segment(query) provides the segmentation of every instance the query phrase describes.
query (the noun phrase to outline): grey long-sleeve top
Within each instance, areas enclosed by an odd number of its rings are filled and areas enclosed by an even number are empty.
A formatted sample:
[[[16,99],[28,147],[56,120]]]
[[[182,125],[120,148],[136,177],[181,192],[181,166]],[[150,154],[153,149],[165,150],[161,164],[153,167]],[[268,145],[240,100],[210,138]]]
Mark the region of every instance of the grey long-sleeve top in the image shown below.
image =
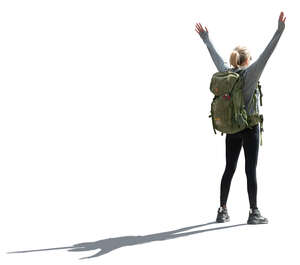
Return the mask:
[[[249,109],[250,101],[255,90],[259,79],[264,69],[267,62],[274,50],[284,30],[285,26],[284,22],[278,20],[278,28],[267,46],[256,61],[251,64],[247,67],[243,68],[244,67],[238,68],[231,68],[223,61],[222,57],[218,54],[208,36],[208,32],[204,31],[205,32],[200,32],[200,36],[207,47],[214,63],[218,70],[219,71],[225,71],[229,70],[235,72],[240,69],[245,69],[240,73],[244,76],[245,84],[244,82],[243,93],[246,110],[248,114],[253,114],[254,110],[253,108],[255,107],[259,113],[258,101],[259,103],[259,95],[257,95],[256,106]]]

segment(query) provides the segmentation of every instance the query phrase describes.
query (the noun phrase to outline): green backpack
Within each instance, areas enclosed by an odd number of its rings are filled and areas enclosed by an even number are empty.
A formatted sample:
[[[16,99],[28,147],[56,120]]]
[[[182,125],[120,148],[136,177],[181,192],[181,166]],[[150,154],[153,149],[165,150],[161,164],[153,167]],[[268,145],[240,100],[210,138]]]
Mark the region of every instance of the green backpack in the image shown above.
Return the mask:
[[[210,90],[214,95],[211,105],[211,109],[209,118],[211,118],[214,132],[216,135],[216,129],[222,133],[233,134],[248,128],[252,129],[252,126],[260,123],[260,145],[262,145],[263,116],[256,111],[253,115],[248,115],[245,108],[244,99],[242,91],[244,80],[242,75],[240,75],[241,69],[236,72],[228,70],[224,72],[216,72],[212,77],[210,85]],[[257,86],[250,103],[256,105],[256,95],[260,93],[260,106],[262,106],[262,99],[261,86],[258,80]]]

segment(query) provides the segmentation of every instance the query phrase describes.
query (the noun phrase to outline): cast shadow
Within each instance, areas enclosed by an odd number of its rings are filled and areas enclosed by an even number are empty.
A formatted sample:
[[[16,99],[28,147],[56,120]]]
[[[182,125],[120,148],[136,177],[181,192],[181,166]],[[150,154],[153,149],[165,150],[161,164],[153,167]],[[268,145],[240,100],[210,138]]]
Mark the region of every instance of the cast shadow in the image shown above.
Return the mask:
[[[90,256],[79,258],[82,259],[95,258],[113,251],[122,247],[130,246],[147,243],[151,242],[156,241],[168,240],[191,235],[211,231],[218,230],[247,225],[246,223],[219,227],[182,233],[181,232],[204,226],[212,224],[217,224],[217,222],[211,222],[207,223],[178,229],[165,232],[158,233],[146,235],[130,236],[125,236],[110,238],[103,239],[96,241],[92,242],[88,242],[78,243],[71,246],[53,248],[43,249],[29,250],[19,251],[7,252],[8,254],[33,252],[42,251],[57,250],[64,249],[68,249],[68,251],[79,252],[95,250],[100,250],[95,254]]]

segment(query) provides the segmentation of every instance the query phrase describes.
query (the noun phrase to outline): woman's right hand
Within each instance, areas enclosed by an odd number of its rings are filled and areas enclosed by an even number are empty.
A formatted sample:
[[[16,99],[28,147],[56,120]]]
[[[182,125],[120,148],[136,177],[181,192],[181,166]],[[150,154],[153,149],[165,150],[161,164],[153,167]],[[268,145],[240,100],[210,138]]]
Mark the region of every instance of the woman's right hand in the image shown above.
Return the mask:
[[[206,26],[205,29],[207,30],[204,30],[201,24],[202,23],[196,23],[196,25],[194,26],[196,26],[195,30],[200,36],[203,39],[204,43],[207,39],[208,37],[208,31]]]
[[[204,33],[204,30],[201,24],[202,23],[196,23],[196,29],[195,29],[198,34],[202,33],[203,31]],[[206,31],[208,32],[207,28],[205,26]]]
[[[282,12],[281,11],[278,21],[278,29],[280,30],[284,30],[285,26],[285,23],[286,17],[284,17],[284,13]]]

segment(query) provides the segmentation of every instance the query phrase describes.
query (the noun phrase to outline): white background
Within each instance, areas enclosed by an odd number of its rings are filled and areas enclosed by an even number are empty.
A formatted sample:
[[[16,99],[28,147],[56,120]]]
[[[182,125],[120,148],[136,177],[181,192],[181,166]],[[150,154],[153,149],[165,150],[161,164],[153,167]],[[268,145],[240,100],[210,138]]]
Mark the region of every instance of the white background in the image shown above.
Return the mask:
[[[298,260],[295,240],[299,235],[299,95],[298,77],[299,51],[299,15],[296,1],[251,1],[247,2],[225,1],[115,1],[111,0],[99,1],[15,1],[0,1],[0,42],[1,92],[0,96],[1,254],[1,264],[198,264],[253,264],[253,260],[271,264],[275,262],[293,264]],[[257,168],[258,206],[263,216],[269,219],[269,225],[251,226],[247,225],[209,231],[167,240],[122,247],[102,256],[81,260],[98,252],[99,248],[92,251],[70,252],[65,249],[13,254],[6,252],[65,247],[80,243],[125,236],[148,235],[215,221],[219,200],[220,181],[225,167],[225,135],[214,135],[209,114],[212,95],[209,89],[210,77],[217,71],[203,42],[195,30],[195,23],[199,22],[208,28],[211,41],[226,62],[235,45],[246,45],[251,52],[253,59],[257,59],[276,31],[280,10],[287,16],[285,30],[261,77],[263,93],[264,134]],[[243,153],[242,149],[228,199],[230,223],[208,225],[186,232],[246,223],[249,209]]]

